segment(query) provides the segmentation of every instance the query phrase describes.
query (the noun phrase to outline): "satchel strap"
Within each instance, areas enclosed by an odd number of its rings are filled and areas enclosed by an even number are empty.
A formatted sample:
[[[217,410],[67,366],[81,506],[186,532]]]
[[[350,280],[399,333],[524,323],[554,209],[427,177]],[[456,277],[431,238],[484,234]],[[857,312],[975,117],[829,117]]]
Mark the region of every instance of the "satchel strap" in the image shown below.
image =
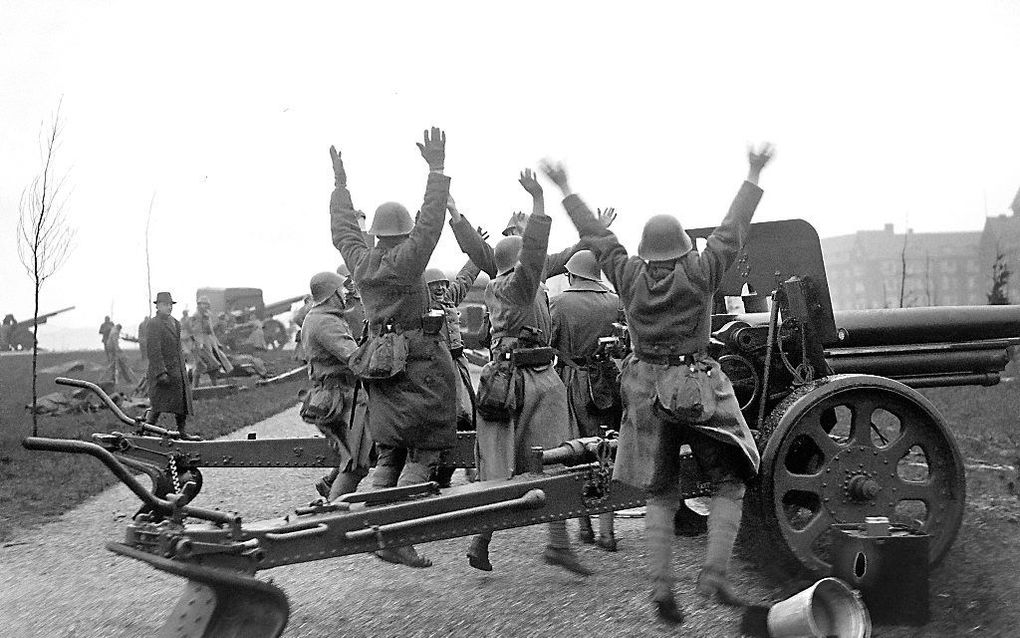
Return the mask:
[[[657,365],[677,366],[688,365],[693,365],[698,362],[707,357],[706,353],[700,352],[681,354],[657,354],[642,352],[634,352],[634,355],[638,360]]]

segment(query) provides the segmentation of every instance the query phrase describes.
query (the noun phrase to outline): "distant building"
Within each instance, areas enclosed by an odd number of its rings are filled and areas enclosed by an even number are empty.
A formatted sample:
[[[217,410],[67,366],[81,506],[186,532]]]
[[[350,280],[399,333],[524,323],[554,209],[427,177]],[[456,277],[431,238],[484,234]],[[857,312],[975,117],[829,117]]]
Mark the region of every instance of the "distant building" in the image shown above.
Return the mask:
[[[998,254],[1002,254],[1008,267],[1012,273],[1007,289],[1007,294],[1011,303],[1020,303],[1020,189],[1010,207],[1013,215],[1003,214],[986,219],[981,241],[982,269],[986,276],[986,294],[991,288],[992,267]]]
[[[865,231],[821,240],[829,287],[834,309],[865,309],[925,306],[985,304],[990,284],[991,270],[983,256],[983,232],[914,233],[910,228],[905,234],[895,234],[893,224],[887,224],[881,231]]]

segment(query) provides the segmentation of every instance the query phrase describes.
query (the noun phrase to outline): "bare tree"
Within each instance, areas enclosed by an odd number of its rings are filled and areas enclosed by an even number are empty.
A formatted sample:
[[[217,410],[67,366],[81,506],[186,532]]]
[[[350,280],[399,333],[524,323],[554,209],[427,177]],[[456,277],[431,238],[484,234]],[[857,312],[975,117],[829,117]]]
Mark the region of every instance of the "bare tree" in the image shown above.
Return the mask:
[[[64,209],[66,202],[64,190],[66,183],[66,174],[56,175],[54,167],[55,156],[60,144],[62,125],[60,118],[60,103],[49,126],[43,123],[40,130],[41,173],[35,176],[22,193],[19,205],[18,236],[17,248],[20,259],[34,285],[32,381],[32,402],[33,436],[37,434],[37,417],[35,410],[37,399],[37,387],[38,323],[40,294],[43,283],[63,265],[69,255],[74,232],[68,224]]]
[[[996,251],[996,257],[992,267],[992,285],[991,289],[987,295],[988,305],[1005,305],[1010,303],[1008,292],[1008,285],[1012,272],[1006,261],[1006,257],[1001,248],[997,246]]]
[[[147,317],[151,318],[152,301],[151,284],[150,254],[149,249],[149,232],[151,221],[151,217],[156,191],[154,191],[150,200],[146,222],[145,233],[145,249],[146,269],[147,291],[146,303]]]
[[[901,252],[901,277],[900,284],[899,305],[900,309],[904,307],[907,273],[907,261],[906,257],[907,251],[907,242],[909,235],[909,230],[908,228],[904,235],[904,240]]]

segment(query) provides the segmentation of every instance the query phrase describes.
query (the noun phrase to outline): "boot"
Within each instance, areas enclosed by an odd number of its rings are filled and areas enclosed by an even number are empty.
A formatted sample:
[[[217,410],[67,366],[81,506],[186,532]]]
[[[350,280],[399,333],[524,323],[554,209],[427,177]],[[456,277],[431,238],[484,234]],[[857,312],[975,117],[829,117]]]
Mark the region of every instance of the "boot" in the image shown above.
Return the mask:
[[[356,492],[359,485],[365,474],[354,471],[339,472],[333,481],[328,494],[328,499],[332,501],[345,494]]]
[[[329,499],[330,495],[330,492],[334,482],[339,474],[339,468],[334,468],[330,474],[325,475],[316,482],[314,486],[317,492],[324,498]]]
[[[456,468],[451,466],[439,466],[432,471],[430,478],[438,484],[440,488],[449,488],[451,485],[451,480]]]
[[[651,495],[647,501],[645,519],[646,542],[650,571],[653,587],[651,596],[656,605],[658,617],[675,624],[683,621],[683,613],[676,604],[672,590],[673,577],[672,562],[672,520],[676,506],[676,500],[671,498]]]
[[[618,549],[617,542],[613,534],[606,535],[604,534],[600,534],[594,544],[608,552],[616,552]]]
[[[579,524],[578,541],[584,544],[593,544],[595,541],[595,535],[589,516],[585,515],[578,519]]]
[[[610,511],[599,514],[599,534],[596,543],[597,546],[607,551],[613,552],[617,551],[617,544],[614,533],[614,513]]]
[[[473,568],[485,571],[492,571],[492,566],[489,557],[488,547],[491,539],[491,534],[479,534],[473,538],[467,554],[469,563]]]
[[[715,597],[724,604],[735,606],[745,606],[749,604],[734,592],[727,578],[728,566],[740,524],[742,508],[742,501],[725,496],[712,496],[708,524],[708,541],[705,564],[699,576],[696,591],[706,597]]]
[[[549,543],[542,554],[546,563],[559,566],[581,576],[587,576],[593,573],[590,569],[583,565],[570,547],[565,521],[553,521],[548,524],[549,534]]]
[[[416,568],[426,568],[432,566],[432,562],[428,559],[418,554],[412,544],[407,546],[381,549],[374,552],[375,556],[387,562],[397,564],[401,564]]]

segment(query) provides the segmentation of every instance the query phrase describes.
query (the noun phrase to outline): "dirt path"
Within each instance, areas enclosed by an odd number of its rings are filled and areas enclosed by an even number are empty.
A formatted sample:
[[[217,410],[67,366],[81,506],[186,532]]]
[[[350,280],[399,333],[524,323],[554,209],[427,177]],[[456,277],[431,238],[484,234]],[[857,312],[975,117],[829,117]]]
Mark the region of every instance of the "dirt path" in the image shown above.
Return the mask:
[[[584,581],[542,564],[539,554],[546,537],[544,527],[497,532],[492,545],[495,571],[488,575],[468,568],[464,559],[465,539],[436,542],[421,548],[436,564],[429,570],[410,570],[361,555],[280,568],[264,574],[288,592],[292,611],[285,637],[352,636],[665,636],[679,633],[652,620],[645,581],[641,519],[617,519],[617,533],[622,550],[614,556],[584,545],[579,550],[584,561],[598,572]],[[90,637],[152,635],[175,603],[184,581],[104,550],[103,543],[122,538],[124,524],[138,502],[124,487],[113,488],[38,530],[19,534],[10,545],[0,549],[0,625],[4,636]],[[975,525],[966,527],[948,562],[932,579],[933,622],[926,630],[876,628],[875,636],[961,635],[980,625],[973,635],[1007,635],[1015,614],[1017,561],[1016,524],[1000,530],[981,524],[980,511]],[[199,505],[239,510],[247,521],[274,516],[312,498],[311,483],[322,473],[317,470],[221,470],[207,470]],[[737,636],[737,613],[718,605],[705,603],[691,594],[704,548],[703,539],[677,539],[674,558],[678,579],[676,589],[689,614],[681,632],[686,636]],[[312,433],[292,409],[234,435],[233,439],[255,430],[261,438],[307,435]],[[784,596],[784,585],[774,584],[738,559],[741,593],[773,601]],[[989,549],[988,537],[997,542],[1012,527],[1012,540]],[[1013,551],[1005,565],[994,554]]]

